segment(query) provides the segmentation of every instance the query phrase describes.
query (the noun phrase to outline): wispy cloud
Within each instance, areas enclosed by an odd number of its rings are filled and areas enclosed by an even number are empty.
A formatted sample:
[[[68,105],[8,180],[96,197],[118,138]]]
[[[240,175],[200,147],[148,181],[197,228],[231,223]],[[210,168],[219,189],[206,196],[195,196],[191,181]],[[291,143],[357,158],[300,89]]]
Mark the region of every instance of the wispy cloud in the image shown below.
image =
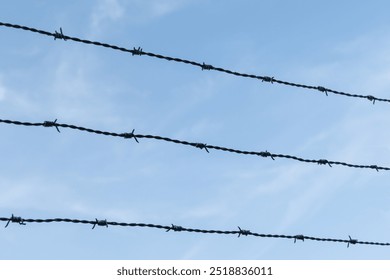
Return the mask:
[[[6,96],[7,91],[5,87],[2,82],[2,80],[0,77],[0,102],[4,100]]]
[[[2,111],[4,115],[9,112],[12,116],[17,112],[21,112],[27,115],[38,112],[38,107],[34,100],[31,97],[27,91],[27,93],[16,90],[14,85],[10,84],[10,85],[3,81],[8,81],[6,80],[6,75],[0,75],[0,106],[2,106]]]
[[[118,0],[100,0],[97,5],[93,9],[90,18],[90,24],[94,34],[98,33],[103,29],[115,22],[122,21],[133,23],[144,23],[155,20],[173,13],[179,10],[193,1],[191,0],[151,0],[147,1],[139,0],[124,1]]]
[[[124,15],[125,14],[125,10],[123,6],[120,2],[119,0],[100,0],[94,9],[91,16],[91,26],[93,30],[97,30],[101,28],[105,24],[114,22],[121,19]]]
[[[301,69],[295,69],[293,74],[304,77],[308,80],[315,81],[321,81],[326,86],[327,83],[331,83],[335,86],[340,87],[339,90],[352,91],[356,91],[356,93],[375,95],[381,94],[385,98],[389,96],[390,80],[390,54],[389,49],[390,45],[389,34],[388,30],[379,29],[372,32],[365,33],[351,39],[340,42],[332,48],[328,49],[326,54],[328,58],[326,62],[320,64],[313,62],[313,65],[302,65]]]
[[[132,211],[131,209],[126,209],[110,206],[112,207],[106,207],[90,205],[84,201],[73,201],[69,206],[67,210],[72,213],[76,216],[85,217],[99,217],[99,219],[107,219],[111,221],[125,222],[140,221],[142,220],[140,215],[136,214],[136,211]]]
[[[157,0],[152,0],[154,1],[149,1],[149,5],[147,5],[147,10],[150,18],[155,18],[164,16],[174,12],[175,11],[179,9],[184,5],[190,2],[191,1],[185,0],[165,0],[161,1]],[[138,1],[140,4],[140,2],[145,3],[144,1]]]
[[[201,205],[187,210],[182,213],[181,219],[186,220],[192,220],[203,219],[203,220],[220,219],[223,217],[230,216],[232,213],[232,209],[228,206],[233,202],[231,201],[222,200],[225,198],[220,198],[208,203],[204,203]]]
[[[287,206],[284,211],[283,218],[279,226],[279,230],[283,231],[294,225],[303,219],[313,217],[325,207],[329,207],[333,199],[339,199],[341,195],[346,195],[342,190],[353,188],[359,188],[360,192],[368,191],[373,187],[363,183],[369,180],[359,180],[356,178],[370,178],[370,176],[379,176],[375,170],[367,170],[363,169],[358,171],[340,166],[335,166],[331,168],[332,176],[329,175],[328,167],[316,167],[322,169],[317,171],[315,167],[303,166],[297,170],[293,167],[292,172],[282,172],[282,179],[277,179],[276,186],[285,186],[284,190],[280,189],[282,192],[288,189],[295,189],[299,188],[299,192],[293,192],[287,202]],[[388,156],[390,151],[383,143],[383,139],[389,139],[390,135],[384,129],[383,119],[389,119],[389,114],[376,113],[369,115],[359,116],[356,111],[356,116],[348,115],[342,120],[331,127],[326,133],[322,132],[320,137],[314,136],[315,140],[308,140],[301,152],[309,151],[317,147],[327,147],[328,152],[325,153],[326,158],[360,164],[375,164],[389,166]],[[348,201],[347,196],[344,200]],[[375,123],[379,125],[371,125]]]
[[[178,11],[194,1],[192,0],[151,0],[147,1],[139,0],[133,0],[131,1],[123,1],[119,3],[125,7],[126,22],[134,23],[145,23],[156,20],[160,18],[165,17],[174,13]],[[105,3],[108,5],[111,3]],[[118,19],[119,17],[115,18]],[[123,16],[123,14],[120,15]]]
[[[110,99],[110,92],[112,92],[110,85],[97,82],[95,77],[99,71],[99,63],[96,57],[83,54],[78,54],[71,51],[67,51],[62,55],[49,54],[47,60],[53,62],[52,70],[48,74],[47,83],[44,89],[46,96],[45,102],[46,108],[50,108],[49,112],[45,112],[46,116],[50,114],[65,121],[70,121],[79,123],[98,122],[104,124],[111,124],[116,122],[116,117],[112,110],[112,105],[114,101]]]
[[[22,211],[26,209],[30,211],[47,211],[54,208],[57,209],[66,209],[66,204],[68,200],[68,188],[63,186],[60,184],[55,184],[49,180],[42,180],[34,176],[27,176],[19,180],[13,179],[2,178],[2,185],[0,186],[2,194],[0,198],[0,205],[5,208]]]

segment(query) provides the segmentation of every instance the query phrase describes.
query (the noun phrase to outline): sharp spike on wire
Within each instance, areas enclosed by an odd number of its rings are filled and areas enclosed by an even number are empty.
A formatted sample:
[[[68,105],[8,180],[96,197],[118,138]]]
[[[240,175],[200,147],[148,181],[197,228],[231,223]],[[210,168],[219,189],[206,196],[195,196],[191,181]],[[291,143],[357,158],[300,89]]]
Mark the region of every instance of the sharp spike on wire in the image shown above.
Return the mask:
[[[348,239],[341,239],[317,237],[301,235],[293,235],[271,234],[258,233],[245,230],[240,227],[236,230],[223,230],[191,228],[186,228],[172,224],[169,226],[157,224],[137,223],[116,222],[104,220],[99,220],[96,218],[93,220],[85,220],[64,218],[44,219],[32,219],[34,218],[24,219],[12,215],[11,218],[7,217],[0,217],[0,221],[6,222],[8,226],[11,222],[23,225],[26,223],[24,222],[41,224],[46,223],[63,223],[84,224],[93,225],[92,230],[97,226],[103,226],[108,228],[108,225],[124,227],[136,227],[149,228],[162,229],[167,232],[172,231],[181,233],[186,232],[190,233],[205,234],[232,235],[238,234],[238,237],[251,235],[252,236],[260,238],[293,239],[295,244],[298,239],[303,241],[307,240],[323,242],[346,243],[348,248],[351,244],[353,245],[358,244],[365,245],[386,246],[390,246],[390,243],[366,241],[359,241],[356,239],[352,239],[350,235]]]
[[[131,49],[97,41],[93,41],[75,37],[65,36],[61,27],[59,31],[51,32],[21,25],[2,22],[0,22],[0,26],[28,31],[42,35],[54,37],[54,39],[59,39],[68,40],[80,43],[98,46],[132,54],[133,55],[144,55],[158,59],[180,63],[200,67],[204,70],[208,70],[212,69],[227,74],[242,77],[260,80],[264,82],[268,82],[272,84],[278,84],[291,87],[296,87],[309,90],[314,90],[325,93],[327,95],[331,93],[348,97],[356,98],[367,99],[373,102],[373,105],[377,101],[390,103],[390,99],[379,98],[369,95],[354,94],[346,92],[335,90],[321,86],[315,86],[292,82],[275,79],[274,77],[257,75],[239,72],[219,67],[215,67],[208,64],[189,60],[188,59],[178,58],[150,52],[144,52],[140,47]]]
[[[126,138],[134,138],[137,143],[139,138],[145,138],[174,143],[176,144],[190,146],[205,150],[208,154],[210,149],[243,155],[249,155],[265,157],[270,157],[274,160],[277,158],[283,158],[311,164],[315,163],[319,165],[328,165],[332,168],[332,165],[341,165],[346,167],[364,169],[373,169],[377,171],[381,170],[390,171],[390,167],[374,165],[363,165],[355,164],[339,161],[332,161],[324,159],[317,160],[311,159],[306,159],[301,157],[285,154],[279,154],[271,153],[267,151],[263,152],[241,150],[195,142],[190,142],[161,136],[151,135],[134,134],[134,128],[132,133],[119,133],[104,131],[68,124],[58,124],[56,119],[53,123],[53,121],[46,121],[42,123],[23,122],[19,121],[0,119],[0,123],[11,124],[21,126],[34,126],[55,127],[59,133],[58,127],[67,128],[101,135]]]

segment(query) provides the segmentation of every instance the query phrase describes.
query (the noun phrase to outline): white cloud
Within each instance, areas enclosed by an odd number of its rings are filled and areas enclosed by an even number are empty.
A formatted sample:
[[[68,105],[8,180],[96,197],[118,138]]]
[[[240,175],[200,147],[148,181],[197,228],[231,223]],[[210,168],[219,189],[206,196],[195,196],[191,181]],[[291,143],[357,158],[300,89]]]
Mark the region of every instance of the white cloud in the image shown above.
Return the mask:
[[[155,20],[173,13],[180,9],[193,0],[151,0],[147,1],[141,0],[124,1],[116,0],[101,0],[94,8],[91,15],[91,27],[95,35],[110,23],[116,22],[121,20],[125,20],[132,23],[143,23]]]
[[[388,158],[390,150],[383,141],[390,138],[389,133],[385,130],[386,125],[384,120],[389,119],[389,114],[382,112],[374,112],[370,114],[360,115],[358,111],[354,111],[354,114],[348,114],[341,120],[326,131],[321,132],[320,137],[314,136],[303,145],[302,154],[309,150],[313,150],[317,147],[322,147],[326,146],[329,151],[324,157],[330,160],[341,161],[352,163],[368,165],[375,164],[384,166],[388,166]],[[336,196],[340,196],[339,189],[356,188],[358,183],[361,192],[373,188],[368,183],[370,176],[379,176],[375,170],[367,169],[360,169],[358,170],[337,165],[332,167],[332,175],[329,177],[329,172],[324,169],[316,171],[314,167],[306,167],[303,173],[301,168],[299,173],[291,172],[283,172],[284,175],[282,179],[277,179],[277,186],[288,186],[288,188],[295,188],[299,187],[301,191],[292,195],[284,212],[284,217],[280,225],[280,231],[285,230],[297,223],[302,218],[314,215],[320,211],[323,207],[329,207],[329,202]]]
[[[6,97],[6,89],[2,82],[1,81],[0,79],[0,102],[4,100]]]
[[[3,115],[10,114],[15,114],[15,112],[22,112],[27,115],[37,113],[37,107],[29,92],[27,94],[23,92],[19,91],[15,91],[15,89],[11,86],[5,85],[2,79],[2,75],[0,75],[0,103]]]
[[[232,214],[232,210],[229,206],[230,201],[224,201],[221,199],[222,200],[214,201],[211,203],[204,204],[200,206],[184,211],[181,218],[186,220],[199,219],[209,220],[213,218],[215,219],[219,219],[222,217],[226,217],[231,215]]]
[[[377,30],[377,31],[364,34],[350,40],[342,42],[328,51],[329,60],[325,63],[313,66],[304,65],[300,71],[293,72],[312,81],[323,81],[325,87],[330,82],[340,90],[351,91],[355,91],[359,94],[376,96],[381,95],[385,98],[389,98],[390,82],[390,43],[388,30]]]
[[[352,163],[369,165],[373,164],[388,166],[390,150],[386,144],[390,139],[390,134],[386,128],[388,125],[386,121],[390,117],[387,104],[377,102],[374,106],[363,99],[349,99],[351,105],[340,118],[333,125],[329,126],[300,145],[298,153],[304,157],[305,154],[322,152],[321,156],[330,160],[343,161]],[[303,69],[300,75],[305,76],[310,75],[311,80],[325,81],[332,82],[343,90],[364,94],[371,94],[378,97],[389,98],[390,84],[390,67],[388,63],[390,56],[388,49],[390,42],[380,31],[373,34],[366,34],[349,42],[345,42],[339,46],[335,47],[334,52],[340,55],[343,59],[339,61],[330,61],[325,64],[316,66],[311,69]],[[276,180],[276,186],[283,186],[295,187],[303,181],[306,186],[299,195],[295,195],[289,199],[288,205],[285,210],[284,217],[280,225],[280,230],[284,230],[298,222],[302,217],[307,217],[308,213],[312,215],[327,205],[332,197],[339,194],[338,189],[356,186],[357,181],[361,182],[372,175],[380,176],[374,171],[362,169],[357,173],[350,169],[340,166],[333,166],[331,178],[326,172],[304,172],[297,176],[289,176],[283,171],[285,180]],[[359,188],[371,188],[373,187],[363,184]],[[356,176],[363,178],[362,180],[356,180]],[[260,190],[269,189],[263,186]],[[337,98],[333,95],[328,98]],[[349,69],[347,73],[344,69]]]
[[[86,123],[90,121],[97,122],[104,124],[109,124],[117,122],[111,106],[113,102],[110,98],[110,88],[96,81],[96,74],[95,69],[99,67],[99,63],[93,55],[86,55],[71,51],[67,51],[64,55],[50,58],[49,60],[55,60],[53,68],[55,70],[47,74],[49,77],[45,90],[47,95],[46,102],[46,107],[50,108],[48,112],[44,112],[45,115],[49,114],[62,120],[80,123]]]
[[[94,10],[91,16],[91,24],[93,29],[99,29],[104,23],[120,20],[123,16],[125,12],[124,8],[118,0],[101,0]]]
[[[75,213],[76,216],[91,217],[95,217],[97,216],[103,219],[103,218],[111,221],[124,222],[142,220],[140,216],[134,213],[136,212],[128,209],[122,209],[115,207],[104,207],[100,205],[98,207],[86,204],[86,201],[77,201],[71,203],[68,207],[68,211]]]
[[[281,162],[274,168],[259,172],[260,167],[256,165],[249,169],[240,171],[232,176],[239,179],[234,184],[243,185],[242,180],[247,187],[253,186],[244,195],[240,195],[240,201],[244,208],[237,213],[238,217],[246,210],[245,205],[256,205],[266,197],[277,198],[279,210],[275,217],[279,217],[279,221],[275,222],[277,232],[284,232],[297,225],[303,219],[309,220],[331,204],[333,199],[341,197],[341,190],[359,188],[360,191],[367,191],[372,188],[367,178],[381,176],[375,170],[367,169],[356,169],[335,165],[331,168],[326,166],[318,166],[296,162],[286,161],[284,165],[281,158],[276,160]],[[386,145],[390,139],[390,134],[386,128],[387,124],[386,120],[390,117],[387,109],[383,110],[368,107],[372,110],[363,114],[356,108],[351,109],[339,120],[329,127],[308,139],[298,146],[299,152],[289,152],[302,157],[317,159],[321,156],[330,160],[369,165],[374,164],[388,166],[388,161],[390,150]],[[250,206],[251,211],[261,211],[262,206]],[[312,152],[315,156],[308,156]],[[227,197],[222,198],[228,202]],[[364,104],[368,106],[374,105]]]
[[[30,176],[19,180],[14,178],[10,179],[3,177],[2,180],[2,185],[0,185],[1,192],[0,203],[1,207],[18,210],[18,209],[47,210],[53,209],[54,206],[57,210],[61,208],[66,209],[66,203],[68,195],[68,188],[63,186],[60,184],[55,184],[49,180],[45,181],[35,177]]]
[[[168,0],[158,1],[154,0],[156,1],[149,1],[149,5],[148,10],[150,17],[156,18],[157,17],[161,17],[169,14],[177,10],[183,6],[183,4],[187,3],[190,1],[176,0]]]
[[[30,186],[26,184],[13,184],[11,188],[5,186],[1,186],[2,192],[2,194],[0,200],[0,204],[4,207],[8,207],[13,208],[17,207],[17,205],[22,203],[27,202],[27,198],[31,196],[34,192],[32,186]]]
[[[126,2],[126,20],[132,23],[144,23],[156,20],[160,18],[165,17],[183,8],[194,0],[151,0],[147,1],[141,0],[134,0]]]

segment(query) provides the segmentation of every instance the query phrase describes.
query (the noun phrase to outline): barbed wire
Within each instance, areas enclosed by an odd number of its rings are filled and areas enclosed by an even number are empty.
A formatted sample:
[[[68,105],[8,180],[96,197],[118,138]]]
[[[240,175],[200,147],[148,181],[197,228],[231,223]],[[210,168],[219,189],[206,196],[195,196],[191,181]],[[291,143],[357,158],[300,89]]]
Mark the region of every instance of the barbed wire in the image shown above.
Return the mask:
[[[0,26],[28,31],[52,37],[56,40],[58,39],[66,41],[68,40],[86,44],[98,46],[132,54],[133,55],[141,56],[143,55],[159,59],[176,62],[199,67],[203,70],[212,70],[225,73],[236,76],[260,80],[260,81],[264,82],[280,84],[287,86],[295,87],[313,90],[324,93],[328,96],[328,93],[356,98],[367,99],[375,104],[376,101],[385,102],[390,102],[390,99],[380,98],[370,95],[354,94],[336,90],[321,86],[314,86],[280,80],[270,76],[265,76],[243,73],[219,67],[216,67],[212,65],[175,57],[172,57],[145,51],[140,47],[131,49],[97,41],[93,41],[69,36],[63,34],[62,27],[59,31],[51,32],[21,25],[2,22],[0,22]]]
[[[330,168],[333,165],[340,165],[352,168],[373,169],[377,171],[381,170],[390,171],[390,168],[376,165],[361,165],[323,159],[306,159],[291,155],[272,153],[268,151],[261,151],[261,152],[241,150],[195,142],[190,142],[161,136],[140,134],[135,134],[134,128],[131,133],[120,133],[104,131],[69,124],[58,123],[57,120],[53,121],[45,121],[40,123],[24,122],[12,120],[0,119],[0,123],[25,126],[44,127],[54,127],[60,133],[59,127],[68,128],[75,130],[84,131],[90,133],[115,137],[119,137],[127,139],[133,139],[138,143],[140,138],[152,139],[169,142],[182,145],[191,146],[202,150],[204,149],[208,154],[211,149],[227,152],[245,155],[254,155],[275,160],[275,158],[284,158],[307,163],[312,163],[320,165],[328,165]]]
[[[21,225],[26,225],[29,223],[64,223],[87,224],[92,225],[92,230],[97,226],[106,227],[111,226],[132,227],[153,228],[162,229],[168,232],[187,232],[209,234],[232,235],[237,235],[238,237],[245,236],[252,236],[264,238],[277,238],[290,239],[294,240],[294,244],[298,240],[304,241],[309,240],[325,242],[331,242],[346,243],[348,248],[351,245],[359,244],[385,246],[390,246],[390,243],[365,241],[360,241],[349,236],[349,239],[345,239],[325,238],[309,236],[300,234],[296,235],[270,234],[257,233],[249,230],[245,230],[238,226],[238,230],[215,230],[192,228],[188,228],[172,224],[170,226],[164,225],[145,223],[131,223],[107,221],[106,219],[102,220],[97,219],[93,220],[85,220],[65,218],[56,218],[42,219],[24,218],[12,215],[11,217],[0,217],[0,221],[6,222],[5,229],[12,223],[15,223]]]

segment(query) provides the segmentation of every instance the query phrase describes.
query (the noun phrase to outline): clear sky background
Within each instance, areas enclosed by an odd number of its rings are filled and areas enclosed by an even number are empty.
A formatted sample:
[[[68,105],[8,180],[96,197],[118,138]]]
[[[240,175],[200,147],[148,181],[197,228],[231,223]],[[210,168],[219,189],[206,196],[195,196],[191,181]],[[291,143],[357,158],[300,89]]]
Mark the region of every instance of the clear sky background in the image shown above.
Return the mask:
[[[338,166],[328,167],[288,160],[239,155],[212,150],[208,154],[204,150],[141,138],[139,144],[132,140],[102,136],[66,129],[23,127],[0,124],[0,216],[7,217],[13,214],[26,218],[54,218],[103,219],[120,222],[140,222],[208,229],[236,230],[237,226],[259,233],[286,234],[348,239],[348,235],[362,241],[390,242],[390,205],[389,172]],[[0,27],[0,118],[36,122],[51,120],[109,131],[158,135],[239,149],[295,155],[311,159],[324,159],[360,164],[390,166],[390,104],[346,97],[262,82],[143,56],[136,56],[94,46],[59,40],[28,32]],[[167,0],[133,1],[106,0],[98,1],[17,1],[1,1],[0,21],[30,26],[53,32],[61,27],[66,35],[111,43],[129,48],[142,47],[144,51],[185,58],[229,69],[355,93],[390,98],[390,5],[388,1],[248,1]],[[56,223],[46,224],[11,225],[0,229],[0,259],[389,259],[390,247],[317,242],[308,240],[294,244],[293,240],[174,232],[144,228],[99,227],[92,230],[89,225]]]

